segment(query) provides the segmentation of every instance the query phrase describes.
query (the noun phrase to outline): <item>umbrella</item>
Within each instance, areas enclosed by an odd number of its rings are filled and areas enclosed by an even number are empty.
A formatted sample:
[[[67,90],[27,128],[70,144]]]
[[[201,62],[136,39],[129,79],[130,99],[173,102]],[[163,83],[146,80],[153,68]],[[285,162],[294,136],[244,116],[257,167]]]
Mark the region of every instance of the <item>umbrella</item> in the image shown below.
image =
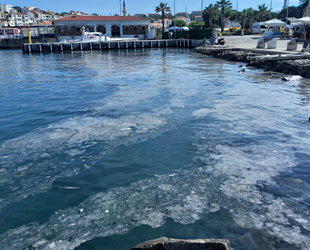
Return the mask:
[[[270,28],[270,26],[275,27],[285,26],[287,25],[286,23],[274,18],[275,19],[270,20],[266,22],[265,21],[265,25],[269,26]]]

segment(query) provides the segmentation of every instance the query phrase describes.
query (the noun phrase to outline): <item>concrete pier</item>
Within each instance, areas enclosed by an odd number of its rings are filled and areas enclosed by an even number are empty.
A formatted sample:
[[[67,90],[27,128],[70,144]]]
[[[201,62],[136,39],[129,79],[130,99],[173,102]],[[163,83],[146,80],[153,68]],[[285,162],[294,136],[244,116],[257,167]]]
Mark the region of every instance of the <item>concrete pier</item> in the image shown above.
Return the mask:
[[[114,49],[147,48],[174,47],[192,48],[200,46],[203,42],[199,40],[179,39],[170,39],[168,40],[148,40],[126,41],[117,41],[99,42],[87,43],[89,42],[77,43],[35,43],[31,44],[27,43],[22,44],[22,50],[24,53],[45,52],[53,52],[72,51],[95,50],[109,50]]]

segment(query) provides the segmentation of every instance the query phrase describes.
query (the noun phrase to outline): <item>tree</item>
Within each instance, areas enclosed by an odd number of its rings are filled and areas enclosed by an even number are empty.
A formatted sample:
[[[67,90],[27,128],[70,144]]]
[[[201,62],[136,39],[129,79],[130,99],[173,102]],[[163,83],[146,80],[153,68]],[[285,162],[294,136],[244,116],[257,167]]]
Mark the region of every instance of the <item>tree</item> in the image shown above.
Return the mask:
[[[14,6],[16,7],[11,7],[15,9],[20,13],[22,13],[23,12],[21,7],[19,6]]]
[[[213,17],[218,11],[218,7],[217,5],[209,4],[209,6],[205,8],[205,12],[208,14],[209,18],[209,28],[213,27],[212,26],[212,23]]]
[[[166,6],[168,5],[166,2],[166,4],[162,2],[160,2],[159,7],[158,5],[155,9],[156,13],[160,13],[161,11],[162,17],[162,30],[165,31],[165,27],[164,27],[165,25],[164,20],[165,16],[165,12],[171,12],[170,7]]]
[[[225,9],[230,8],[232,8],[232,3],[228,0],[229,1],[224,0],[220,0],[216,2],[216,4],[221,10],[221,32],[225,31],[224,30],[225,14]]]
[[[176,19],[175,22],[176,20],[176,25],[175,26],[180,27],[186,27],[187,25],[185,21],[181,19]],[[173,27],[174,25],[174,20],[173,20],[170,26],[171,27]]]
[[[262,22],[267,20],[268,17],[269,19],[269,14],[268,7],[264,4],[260,5],[258,5],[258,9],[257,16],[259,22]]]
[[[61,14],[60,14],[62,17],[66,15],[68,13],[66,12],[61,12]]]
[[[98,16],[98,14],[96,13],[92,13],[92,16]]]
[[[303,15],[303,8],[300,6],[290,6],[288,10],[289,16],[290,17],[301,18]],[[285,9],[287,8],[283,9],[279,12],[277,17],[278,19],[282,19],[286,18],[287,13],[287,9]]]
[[[299,0],[300,5],[299,5],[303,10],[308,6],[309,0]]]

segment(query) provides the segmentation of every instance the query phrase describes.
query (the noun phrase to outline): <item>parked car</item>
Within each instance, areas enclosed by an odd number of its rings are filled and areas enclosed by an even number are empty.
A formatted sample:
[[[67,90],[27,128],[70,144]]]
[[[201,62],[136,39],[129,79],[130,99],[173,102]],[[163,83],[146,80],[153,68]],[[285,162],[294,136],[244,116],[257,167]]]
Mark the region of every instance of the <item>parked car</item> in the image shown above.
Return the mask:
[[[265,32],[266,31],[268,31],[268,26],[267,28],[263,22],[255,22],[257,23],[253,23],[252,28],[252,33],[255,34],[261,34]]]

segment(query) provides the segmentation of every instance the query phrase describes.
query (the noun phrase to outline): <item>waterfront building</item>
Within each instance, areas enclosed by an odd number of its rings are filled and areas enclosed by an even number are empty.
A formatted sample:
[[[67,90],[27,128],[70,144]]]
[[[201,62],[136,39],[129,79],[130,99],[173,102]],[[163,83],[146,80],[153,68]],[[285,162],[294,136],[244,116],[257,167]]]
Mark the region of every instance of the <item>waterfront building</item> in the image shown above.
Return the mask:
[[[58,40],[69,39],[80,36],[82,28],[83,27],[90,32],[100,32],[110,37],[137,37],[140,35],[145,35],[146,31],[150,31],[150,20],[136,17],[132,16],[74,16],[74,15],[55,20],[55,25],[56,35]]]

